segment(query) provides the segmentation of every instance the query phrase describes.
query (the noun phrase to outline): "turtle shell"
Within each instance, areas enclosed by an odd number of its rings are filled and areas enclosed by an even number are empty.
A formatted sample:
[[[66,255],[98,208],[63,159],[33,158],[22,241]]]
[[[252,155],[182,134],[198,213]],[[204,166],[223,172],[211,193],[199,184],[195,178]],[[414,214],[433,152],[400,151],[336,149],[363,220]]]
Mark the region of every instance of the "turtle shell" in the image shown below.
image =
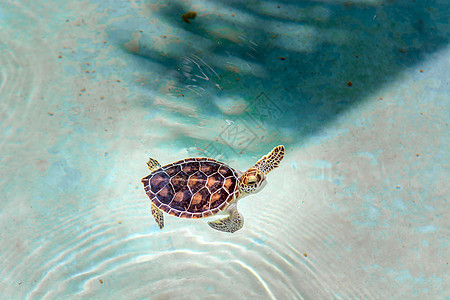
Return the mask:
[[[150,199],[158,208],[167,213],[182,218],[200,218],[213,215],[226,208],[230,202],[237,198],[239,193],[238,184],[238,176],[236,171],[228,166],[218,161],[208,158],[188,158],[164,166],[154,171],[142,180],[146,193]]]

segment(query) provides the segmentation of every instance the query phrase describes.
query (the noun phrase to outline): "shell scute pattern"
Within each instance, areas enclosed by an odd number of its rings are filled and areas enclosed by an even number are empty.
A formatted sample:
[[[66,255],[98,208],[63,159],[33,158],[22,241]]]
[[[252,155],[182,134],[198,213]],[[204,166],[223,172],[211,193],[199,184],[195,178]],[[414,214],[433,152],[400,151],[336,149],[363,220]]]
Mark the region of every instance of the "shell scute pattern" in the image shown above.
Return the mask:
[[[214,173],[216,174],[212,174],[207,180],[206,186],[210,191],[219,189],[223,184],[224,183],[222,183],[224,179],[219,173]]]
[[[196,212],[209,210],[209,199],[210,195],[209,191],[205,188],[203,188],[197,192],[192,198],[191,204],[188,209],[189,212],[196,213]]]
[[[185,172],[181,171],[171,178],[170,177],[170,182],[176,192],[180,191],[185,185],[185,184],[188,180],[189,177]]]
[[[191,175],[198,171],[200,167],[200,163],[198,162],[191,161],[191,162],[183,164],[182,167],[182,169],[186,174]]]
[[[209,216],[215,214],[226,207],[228,203],[237,197],[239,192],[237,187],[238,177],[236,171],[225,165],[211,158],[188,158],[162,167],[149,175],[143,179],[144,188],[151,201],[159,208],[165,212],[178,217],[185,218],[200,218]]]
[[[192,195],[191,191],[186,187],[184,187],[174,195],[174,197],[170,199],[171,198],[167,199],[171,202],[169,202],[171,208],[181,211],[186,211],[189,206]]]
[[[173,176],[181,171],[181,167],[180,165],[176,165],[170,164],[173,165],[164,170],[169,176]]]
[[[235,189],[236,185],[236,181],[232,180],[231,178],[227,178],[227,180],[226,178],[223,185],[227,192],[229,192],[229,193]]]
[[[203,162],[201,165],[201,170],[206,176],[210,176],[217,172],[217,171],[219,167],[220,166],[216,163],[212,162]]]
[[[207,177],[203,172],[199,171],[197,171],[190,176],[187,184],[193,194],[197,193],[197,192],[205,186],[205,182],[207,181]]]
[[[231,169],[224,166],[221,166],[218,171],[222,176],[226,178],[234,175]]]
[[[210,209],[214,209],[218,207],[221,203],[220,199],[224,197],[225,195],[229,195],[228,194],[223,188],[215,192],[211,197],[210,205]]]
[[[151,189],[153,193],[156,193],[162,189],[166,185],[168,180],[169,180],[170,176],[166,173],[163,171],[159,171],[161,172],[157,172],[154,176],[153,175],[150,181]]]
[[[156,195],[156,196],[160,202],[165,204],[169,204],[170,202],[169,200],[173,198],[175,194],[175,191],[174,191],[172,186],[168,184],[166,186],[159,191]]]

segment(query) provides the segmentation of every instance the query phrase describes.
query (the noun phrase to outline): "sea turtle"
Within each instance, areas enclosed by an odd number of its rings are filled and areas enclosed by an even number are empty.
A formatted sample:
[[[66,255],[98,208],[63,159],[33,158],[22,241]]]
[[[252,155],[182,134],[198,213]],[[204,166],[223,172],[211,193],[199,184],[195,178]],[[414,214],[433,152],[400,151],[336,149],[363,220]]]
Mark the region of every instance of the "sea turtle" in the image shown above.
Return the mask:
[[[262,189],[266,182],[265,177],[272,170],[277,167],[284,156],[285,149],[283,145],[275,147],[269,154],[264,156],[252,167],[245,172],[239,172],[219,161],[209,158],[187,158],[161,167],[157,160],[150,158],[147,164],[151,174],[142,179],[145,191],[151,202],[151,212],[161,230],[164,226],[164,219],[162,211],[180,218],[201,218],[214,215],[221,211],[228,213],[228,217],[208,222],[209,226],[216,230],[233,233],[243,227],[243,218],[237,210],[237,201],[248,194],[255,193]]]

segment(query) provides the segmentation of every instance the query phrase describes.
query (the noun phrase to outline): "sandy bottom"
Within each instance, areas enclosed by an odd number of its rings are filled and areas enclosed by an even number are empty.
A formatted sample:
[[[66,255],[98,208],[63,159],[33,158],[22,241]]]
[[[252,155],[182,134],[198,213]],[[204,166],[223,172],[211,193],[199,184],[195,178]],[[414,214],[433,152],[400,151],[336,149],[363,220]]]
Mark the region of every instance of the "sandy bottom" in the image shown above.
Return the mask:
[[[164,1],[108,1],[44,2],[15,1],[0,5],[0,97],[1,189],[0,294],[8,299],[62,299],[66,298],[131,299],[441,299],[449,297],[449,271],[448,170],[450,49],[445,47],[449,34],[444,2],[435,1],[433,8],[367,1],[358,5],[343,1],[306,2],[301,5],[271,2],[238,6],[238,2]],[[150,205],[139,180],[149,173],[145,163],[150,155],[163,165],[190,156],[214,157],[243,172],[279,143],[286,145],[286,155],[279,168],[269,174],[266,189],[239,202],[239,210],[245,219],[244,228],[231,235],[214,231],[202,220],[185,220],[165,215],[166,228],[159,230],[150,213]],[[197,17],[188,24],[181,19],[182,12],[197,10]]]

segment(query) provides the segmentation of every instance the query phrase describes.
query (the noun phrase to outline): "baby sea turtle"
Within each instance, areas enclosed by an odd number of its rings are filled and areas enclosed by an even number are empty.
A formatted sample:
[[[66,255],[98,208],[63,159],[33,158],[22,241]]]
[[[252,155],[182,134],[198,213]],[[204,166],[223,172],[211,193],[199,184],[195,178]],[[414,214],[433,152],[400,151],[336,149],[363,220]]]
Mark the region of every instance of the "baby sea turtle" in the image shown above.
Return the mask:
[[[209,158],[189,158],[162,166],[154,159],[150,158],[147,164],[151,174],[143,178],[142,182],[147,195],[151,201],[151,212],[161,230],[164,226],[164,219],[162,211],[180,218],[201,218],[214,215],[221,211],[228,213],[228,217],[208,222],[209,226],[216,230],[233,233],[243,227],[243,218],[237,210],[237,201],[248,194],[255,193],[262,189],[266,182],[265,178],[268,173],[279,165],[284,156],[285,149],[283,145],[275,147],[269,154],[264,156],[252,167],[245,172],[239,172],[219,161]]]

